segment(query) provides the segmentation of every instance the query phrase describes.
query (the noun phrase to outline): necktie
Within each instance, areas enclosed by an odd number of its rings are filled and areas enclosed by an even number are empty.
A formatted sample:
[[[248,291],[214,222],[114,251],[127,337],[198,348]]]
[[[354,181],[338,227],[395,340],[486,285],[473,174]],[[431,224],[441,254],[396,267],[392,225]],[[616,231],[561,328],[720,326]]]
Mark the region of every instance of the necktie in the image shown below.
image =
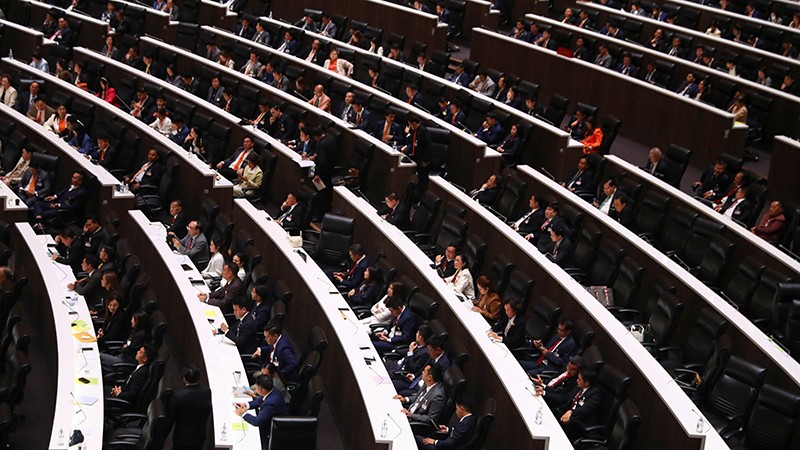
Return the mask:
[[[409,410],[412,414],[416,412],[416,411],[419,407],[424,399],[425,395],[426,395],[428,390],[426,385],[423,389],[419,394],[414,402],[409,408]]]
[[[312,61],[315,54],[315,51],[311,51],[306,59],[308,62]]]
[[[651,175],[655,174],[656,169],[657,165],[658,164],[652,164],[651,167],[650,173]]]
[[[359,111],[356,116],[356,124],[359,125],[361,124],[361,114]]]
[[[54,40],[61,34],[61,30],[59,29],[51,36],[51,40]]]
[[[134,176],[130,179],[136,181],[137,177],[145,171],[150,167],[150,163],[149,162],[145,164],[134,174]]]
[[[559,339],[548,349],[549,353],[556,349],[561,342],[563,340]],[[537,365],[541,364],[544,360],[546,355],[542,354],[537,361]],[[554,249],[554,257],[558,246],[558,242]]]
[[[543,224],[541,228],[542,231],[546,230],[546,229],[550,222],[550,219],[547,219]]]
[[[320,106],[321,98],[322,97],[317,97],[316,101],[315,106],[318,107]]]
[[[191,250],[193,246],[193,237],[190,237],[190,239],[187,246],[187,250]]]
[[[585,390],[581,389],[576,395],[573,400],[569,409],[572,410],[580,399]]]
[[[99,159],[101,161],[103,161],[105,156],[107,147],[103,149],[102,148],[101,153]]]
[[[238,170],[242,163],[245,157],[245,154],[248,153],[244,150],[243,149],[233,168],[234,171],[238,171]],[[227,107],[226,105],[226,109],[227,111]]]
[[[41,124],[43,121],[43,112],[42,110],[38,110],[36,121],[37,123]]]
[[[387,122],[386,120],[385,125],[382,135],[382,140],[384,140],[384,142],[389,134],[389,132],[391,123],[388,120]]]
[[[416,141],[417,134],[417,131],[413,129],[413,133],[411,145],[411,156],[413,156],[415,155],[417,139]]]
[[[558,249],[560,242],[558,242],[554,244],[553,253],[552,252],[553,257],[556,257],[558,252]],[[543,358],[543,357],[544,356],[540,357]]]
[[[353,274],[358,264],[356,262],[351,268],[348,273],[347,279],[348,278],[350,278]]]
[[[555,387],[559,385],[568,377],[568,373],[565,371],[560,375],[556,378],[552,379],[547,385],[547,387]]]
[[[453,125],[455,125],[456,119],[456,114],[452,114],[451,123]]]
[[[36,179],[37,178],[36,175],[32,174],[31,179],[31,180],[27,189],[30,195],[33,195],[35,191]]]
[[[149,64],[146,68],[145,72],[146,74],[150,74],[150,66]]]

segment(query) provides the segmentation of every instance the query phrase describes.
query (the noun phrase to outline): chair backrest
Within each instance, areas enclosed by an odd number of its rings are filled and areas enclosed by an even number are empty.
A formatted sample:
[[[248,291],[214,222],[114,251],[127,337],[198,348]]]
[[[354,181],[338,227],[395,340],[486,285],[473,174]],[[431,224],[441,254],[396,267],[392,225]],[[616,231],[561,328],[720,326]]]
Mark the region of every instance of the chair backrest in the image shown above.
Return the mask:
[[[638,409],[635,404],[631,399],[626,399],[619,407],[616,421],[611,429],[608,433],[608,450],[628,450],[633,449],[636,440],[636,436],[641,419]]]
[[[541,296],[529,306],[529,312],[526,317],[526,333],[531,340],[539,340],[546,342],[555,330],[561,313],[561,308],[554,303],[549,298]]]
[[[606,426],[608,431],[612,428],[616,420],[618,410],[622,403],[627,397],[627,391],[632,381],[631,377],[621,372],[615,367],[609,364],[604,364],[597,377],[596,382],[597,387],[604,391],[604,395],[602,399],[604,404],[600,410],[599,423]]]
[[[494,261],[492,261],[489,274],[488,275],[492,283],[495,288],[495,292],[502,297],[503,295],[512,271],[514,267],[513,263],[503,254],[498,254]]]
[[[594,261],[598,251],[602,234],[598,227],[593,223],[587,223],[578,233],[574,243],[573,262],[575,267],[585,272],[590,268]]]
[[[619,271],[620,266],[625,254],[624,249],[615,242],[610,241],[607,239],[601,242],[599,253],[588,276],[587,283],[591,286],[609,286],[613,285]]]
[[[800,351],[800,299],[792,301],[789,311],[789,316],[787,320],[783,341],[784,346],[789,350],[790,354],[797,355]]]
[[[709,391],[705,400],[705,405],[708,410],[716,415],[723,417],[746,417],[749,413],[766,373],[766,369],[750,363],[735,355],[731,355],[722,369],[720,374]]]
[[[614,297],[614,305],[623,308],[629,308],[634,304],[639,292],[641,285],[641,281],[644,274],[644,267],[630,257],[624,257],[621,263],[619,271],[612,286]]]
[[[326,213],[323,217],[321,234],[316,246],[315,260],[320,263],[331,265],[339,265],[348,258],[348,249],[353,244],[354,224],[354,220],[349,217]]]
[[[583,354],[588,347],[592,345],[596,334],[587,321],[582,319],[575,323],[571,334],[577,345],[577,354],[579,355]]]
[[[745,306],[743,313],[761,329],[767,332],[771,332],[773,314],[775,307],[775,300],[779,283],[787,283],[791,281],[791,278],[782,274],[771,268],[767,268],[762,274],[749,304]]]
[[[155,398],[149,405],[147,409],[147,422],[145,426],[142,430],[140,441],[140,448],[148,450],[154,450],[163,448],[164,443],[171,429],[167,427],[166,406],[164,401],[159,398]]]
[[[494,209],[503,216],[507,218],[516,217],[519,208],[527,188],[527,183],[515,176],[510,176],[505,178],[503,187],[494,205]]]
[[[277,416],[272,418],[268,448],[270,450],[281,450],[285,449],[302,450],[316,450],[316,444],[318,419],[314,417]]]
[[[422,196],[411,220],[410,230],[415,232],[424,233],[429,233],[438,214],[442,203],[442,199],[431,191],[427,190]]]
[[[458,248],[462,247],[465,239],[468,226],[466,221],[458,217],[452,215],[448,215],[443,218],[436,240],[435,247],[438,254],[444,254],[444,253],[448,245],[454,245]]]
[[[533,278],[523,271],[516,269],[514,269],[511,274],[506,288],[504,292],[504,297],[508,299],[517,298],[523,303],[523,311],[527,306],[531,298],[535,284]]]
[[[759,284],[761,276],[766,268],[765,266],[752,261],[744,260],[738,267],[736,274],[730,278],[728,282],[723,288],[724,295],[740,308],[742,308],[749,304],[753,295]]]
[[[719,286],[722,276],[726,273],[730,262],[730,258],[735,248],[735,244],[726,238],[720,235],[715,235],[711,240],[708,250],[701,260],[698,270],[698,277],[703,281],[714,287]]]
[[[644,234],[645,237],[656,238],[660,236],[668,210],[671,198],[656,191],[647,191],[643,198],[636,206],[637,215],[634,230],[640,235]]]
[[[466,379],[461,368],[457,365],[453,364],[444,373],[443,381],[447,395],[447,399],[439,417],[438,423],[448,423],[450,418],[455,410],[455,403],[466,388]]]
[[[798,413],[800,413],[800,396],[777,388],[769,384],[765,384],[761,388],[751,414],[745,428],[745,443],[748,448],[788,449],[798,422]]]
[[[485,400],[481,413],[477,420],[476,427],[473,434],[465,444],[463,447],[464,450],[477,450],[481,449],[488,435],[489,428],[494,420],[497,405],[495,399],[491,397]]]
[[[417,292],[409,298],[408,306],[410,310],[424,321],[426,321],[434,319],[439,308],[439,303],[432,298],[419,292]]]
[[[683,347],[683,365],[694,364],[705,365],[712,356],[715,350],[715,342],[727,328],[728,322],[722,317],[710,308],[702,308],[695,319],[694,325]]]
[[[683,250],[685,246],[693,224],[699,214],[683,207],[677,207],[672,212],[667,219],[667,224],[663,229],[663,233],[660,246],[662,250],[667,250],[674,251],[680,254]]]
[[[683,305],[677,297],[672,293],[665,290],[661,294],[656,305],[656,309],[651,311],[648,323],[654,336],[656,345],[660,347],[668,344],[680,318],[683,309]]]
[[[712,241],[715,236],[720,236],[724,231],[726,226],[720,222],[703,217],[698,217],[693,223],[691,232],[681,253],[683,261],[691,267],[695,267],[699,265],[708,251]]]
[[[602,121],[601,128],[603,132],[603,138],[599,149],[599,153],[605,155],[609,154],[611,148],[617,136],[622,125],[621,120],[612,115],[609,115]]]
[[[488,244],[477,234],[473,234],[468,237],[466,243],[463,248],[462,251],[467,257],[470,263],[469,268],[471,274],[480,274],[483,265]]]
[[[678,188],[688,166],[693,151],[684,147],[674,144],[670,144],[665,153],[665,157],[670,163],[671,172],[669,174],[669,179],[665,181],[674,187]]]

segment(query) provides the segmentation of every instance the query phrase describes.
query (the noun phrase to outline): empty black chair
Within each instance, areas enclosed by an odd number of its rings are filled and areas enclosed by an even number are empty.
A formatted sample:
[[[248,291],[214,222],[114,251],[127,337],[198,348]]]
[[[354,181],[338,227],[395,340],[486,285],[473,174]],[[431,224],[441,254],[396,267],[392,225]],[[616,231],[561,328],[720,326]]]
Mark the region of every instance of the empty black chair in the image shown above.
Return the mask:
[[[469,263],[469,269],[471,274],[480,274],[484,261],[488,245],[479,235],[472,235],[467,238],[466,243],[463,248],[462,253],[467,256]]]
[[[669,167],[670,171],[665,181],[674,187],[679,188],[682,179],[689,164],[689,161],[693,152],[687,148],[674,144],[670,144],[665,153],[664,158],[670,163]]]
[[[773,333],[773,314],[775,310],[775,301],[779,283],[787,283],[791,281],[791,278],[784,275],[771,268],[767,268],[761,275],[760,279],[749,303],[744,306],[741,311],[747,317],[760,329],[766,333]]]
[[[608,435],[608,439],[601,439],[581,438],[572,444],[577,449],[595,449],[599,447],[609,450],[630,450],[634,448],[638,429],[641,419],[635,404],[631,399],[627,399],[622,402],[617,412],[616,420]]]
[[[698,371],[706,365],[714,352],[716,340],[722,335],[728,326],[728,322],[718,314],[709,308],[703,308],[696,317],[691,332],[681,347],[662,347],[657,357],[664,368],[669,369],[683,368],[682,369]]]
[[[586,273],[593,264],[599,248],[599,244],[602,237],[602,233],[596,225],[592,223],[587,223],[577,234],[577,238],[573,243],[574,249],[572,258],[574,269]]]
[[[410,310],[424,321],[427,321],[435,319],[436,313],[438,311],[439,305],[435,300],[428,296],[419,292],[415,292],[409,299],[408,306]]]
[[[601,128],[603,132],[603,138],[600,146],[598,150],[600,154],[605,155],[609,154],[612,146],[617,136],[622,125],[621,120],[612,115],[607,115],[601,124]]]
[[[650,316],[648,322],[653,341],[653,346],[657,349],[669,344],[680,319],[683,308],[683,305],[673,292],[665,291],[659,296],[655,309],[650,311]]]
[[[641,285],[642,278],[644,274],[644,267],[634,260],[629,257],[624,257],[621,263],[619,271],[612,286],[613,298],[613,306],[621,308],[628,308],[632,307],[638,295]]]
[[[794,358],[798,360],[797,354],[800,353],[800,300],[794,300],[791,304],[782,342],[788,350],[790,354],[795,355]]]
[[[746,420],[755,401],[759,389],[766,374],[766,369],[752,364],[737,356],[731,355],[721,370],[720,375],[709,388],[705,397],[699,405],[700,410],[714,428],[719,432],[735,423],[742,423]]]
[[[761,275],[767,267],[752,261],[744,260],[738,267],[736,272],[729,280],[719,293],[725,299],[740,309],[748,305],[759,283]]]
[[[698,267],[710,248],[712,237],[719,236],[725,231],[726,226],[720,222],[702,217],[698,217],[693,223],[691,231],[687,239],[683,250],[679,252],[680,260],[686,268]]]
[[[588,273],[581,273],[580,271],[566,270],[574,279],[587,286],[611,286],[616,278],[621,262],[625,255],[624,249],[616,243],[606,240],[600,243],[600,249],[593,265]]]
[[[512,217],[516,217],[527,188],[527,183],[515,176],[510,176],[505,178],[502,189],[493,206],[488,209],[505,222]]]
[[[635,232],[642,238],[654,246],[658,244],[668,211],[671,198],[654,190],[652,190],[645,193],[644,197],[637,205],[636,211]]]
[[[517,299],[521,301],[523,305],[523,312],[531,298],[535,284],[533,279],[529,275],[522,271],[517,269],[514,269],[511,274],[506,288],[504,292],[504,298],[509,299]]]
[[[468,226],[467,222],[460,218],[452,215],[446,215],[441,222],[439,230],[434,241],[430,243],[430,235],[418,234],[416,241],[421,250],[430,256],[437,254],[444,254],[446,247],[453,244],[457,249],[462,247],[465,239]],[[428,243],[421,244],[422,239],[428,237]]]
[[[490,271],[488,275],[492,283],[495,288],[495,292],[502,297],[507,286],[511,273],[514,268],[514,264],[503,254],[498,254],[495,260],[491,262]]]
[[[798,415],[800,411],[800,396],[777,388],[765,383],[760,390],[751,414],[740,435],[729,437],[728,442],[732,450],[761,449],[779,450],[791,448],[792,437],[798,422]]]
[[[526,337],[529,341],[540,340],[546,343],[557,328],[557,326],[561,312],[561,308],[544,296],[542,296],[532,302],[528,309],[525,319],[526,323]],[[518,359],[529,357],[532,352],[530,345],[525,347],[513,350]]]
[[[722,277],[727,271],[730,262],[730,258],[735,248],[735,244],[731,242],[726,238],[720,235],[715,235],[711,240],[708,250],[698,266],[692,270],[692,273],[705,284],[713,289],[717,289],[720,284]]]
[[[577,354],[581,355],[593,344],[596,334],[586,320],[582,319],[575,323],[571,334],[577,345]]]
[[[667,255],[680,254],[684,249],[693,225],[699,214],[682,207],[676,207],[667,219],[667,223],[663,230],[659,247]]]
[[[318,233],[308,230],[304,231],[304,248],[320,266],[332,268],[339,268],[345,263],[348,257],[348,249],[353,244],[354,222],[353,218],[326,213],[323,217],[321,231]],[[305,239],[316,237],[316,241]]]

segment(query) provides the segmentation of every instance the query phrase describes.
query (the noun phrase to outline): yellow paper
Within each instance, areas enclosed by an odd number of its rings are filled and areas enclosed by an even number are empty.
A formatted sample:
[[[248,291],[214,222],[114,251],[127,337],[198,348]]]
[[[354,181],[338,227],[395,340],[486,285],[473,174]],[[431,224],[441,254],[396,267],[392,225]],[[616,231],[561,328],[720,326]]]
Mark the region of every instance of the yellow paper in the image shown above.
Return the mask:
[[[93,336],[86,331],[83,331],[79,333],[74,333],[73,336],[81,342],[84,343],[90,343],[95,342],[97,341],[96,337]]]
[[[249,427],[247,423],[245,422],[233,422],[232,425],[232,430],[235,431],[247,431]]]
[[[205,315],[209,318],[216,318],[217,316],[217,312],[214,310],[205,310]]]
[[[76,378],[75,383],[75,384],[80,385],[97,385],[98,383],[98,378],[96,377],[93,378],[85,377],[88,381],[89,379],[89,383],[84,383],[80,381]]]
[[[81,333],[87,331],[89,328],[85,321],[83,320],[77,320],[71,324],[71,327],[74,333]]]

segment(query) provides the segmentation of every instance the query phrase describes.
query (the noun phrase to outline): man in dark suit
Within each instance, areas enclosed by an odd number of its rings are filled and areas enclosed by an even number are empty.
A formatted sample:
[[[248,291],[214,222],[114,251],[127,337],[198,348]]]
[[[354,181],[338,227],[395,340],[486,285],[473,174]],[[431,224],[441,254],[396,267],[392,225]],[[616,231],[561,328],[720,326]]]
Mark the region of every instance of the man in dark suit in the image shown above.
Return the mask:
[[[667,161],[663,159],[662,151],[658,147],[654,147],[649,151],[648,161],[643,170],[656,177],[662,180],[669,179],[670,169]]]
[[[260,358],[262,368],[262,372],[267,371],[272,375],[279,374],[281,379],[285,382],[296,381],[298,374],[298,361],[291,341],[286,337],[282,336],[282,331],[280,327],[275,325],[269,325],[263,329],[265,341],[267,345],[257,348],[253,354],[253,358]]]
[[[96,215],[91,215],[86,218],[83,229],[84,255],[98,256],[101,246],[106,243],[107,236],[100,223]]]
[[[565,368],[570,357],[574,355],[578,350],[575,340],[571,335],[573,330],[573,324],[568,320],[562,320],[558,325],[557,334],[551,337],[546,346],[542,341],[538,340],[533,342],[534,347],[540,352],[540,356],[534,361],[523,360],[520,363],[530,376],[535,376],[547,372],[552,372],[559,373]]]
[[[681,37],[675,36],[672,40],[671,45],[662,50],[670,56],[679,58],[684,59],[686,58],[686,49],[682,47]]]
[[[301,53],[301,58],[308,62],[321,66],[325,62],[326,56],[321,49],[321,42],[317,39],[315,39],[307,50]]]
[[[631,228],[635,221],[633,200],[625,193],[622,193],[614,198],[613,204],[614,214],[609,215],[618,222],[626,228]]]
[[[610,178],[604,182],[602,192],[593,203],[593,205],[606,215],[612,216],[615,212],[613,206],[613,201],[617,195],[622,193],[618,190],[616,181],[612,178]]]
[[[583,368],[578,376],[577,386],[571,394],[571,398],[556,410],[556,415],[559,419],[565,432],[571,441],[582,437],[586,428],[597,424],[599,410],[602,403],[602,393],[599,388],[595,387],[596,373],[593,369]]]
[[[417,183],[415,192],[412,200],[416,202],[420,199],[428,187],[431,158],[431,143],[430,134],[426,126],[422,125],[419,117],[412,115],[408,119],[408,126],[405,140],[406,144],[404,151],[417,165]]]
[[[639,67],[633,64],[630,54],[624,53],[622,60],[616,67],[616,71],[624,75],[630,76],[636,78],[638,74]]]
[[[256,386],[256,390],[257,396],[248,404],[236,404],[236,414],[242,417],[249,424],[259,428],[260,437],[261,437],[262,448],[266,448],[269,444],[269,437],[272,420],[275,416],[285,415],[287,411],[286,405],[278,390],[274,388],[273,379],[267,376],[261,376],[257,377]],[[248,409],[255,409],[258,415],[246,414]]]
[[[101,166],[109,170],[118,169],[119,151],[115,148],[110,146],[108,136],[102,135],[97,138],[97,147],[90,153],[85,156],[90,158],[92,162]]]
[[[545,208],[545,219],[541,226],[534,232],[525,236],[526,240],[532,241],[539,251],[546,254],[552,244],[549,232],[550,228],[560,224],[563,228],[564,226],[565,234],[569,234],[566,222],[562,217],[558,215],[559,207],[557,202],[553,202]]]
[[[396,193],[390,193],[385,196],[386,210],[385,208],[385,213],[381,215],[381,218],[403,231],[407,230],[410,225],[409,214],[408,208],[405,207],[400,201]]]
[[[452,363],[444,348],[444,340],[440,337],[436,336],[429,339],[426,343],[426,353],[428,357],[419,367],[416,372],[407,374],[401,379],[397,379],[393,381],[397,393],[403,396],[409,396],[417,392],[423,384],[423,370],[426,365],[431,364],[435,364],[441,369],[443,374],[449,368]]]
[[[320,125],[311,127],[310,133],[316,143],[315,150],[316,153],[314,183],[321,183],[325,185],[320,191],[320,207],[327,211],[332,201],[333,190],[332,185],[332,178],[336,162],[337,150],[336,141],[334,137],[326,134]]]
[[[264,45],[269,46],[271,38],[270,34],[265,30],[264,25],[261,21],[257,21],[255,25],[255,32],[253,35],[252,40],[256,43]]]
[[[203,233],[201,224],[197,220],[189,222],[187,229],[187,233],[180,241],[175,234],[168,233],[167,236],[173,247],[180,253],[188,256],[196,266],[198,270],[204,270],[209,260],[209,248],[207,240]],[[233,269],[233,273],[238,273],[238,267]],[[231,312],[229,307],[227,312]]]
[[[55,238],[56,247],[55,248],[56,252],[52,254],[51,259],[61,264],[69,265],[75,274],[82,272],[82,264],[84,255],[83,250],[83,243],[72,228],[66,228],[58,235]]]
[[[552,242],[552,246],[546,253],[548,259],[563,268],[572,267],[573,263],[573,258],[574,248],[569,238],[564,236],[565,231],[563,226],[559,224],[550,228],[550,237]]]
[[[751,218],[754,211],[754,206],[752,201],[748,197],[748,191],[746,187],[739,187],[734,196],[729,196],[725,202],[716,208],[717,211],[743,224],[747,224]]]
[[[415,439],[420,450],[453,449],[463,449],[465,445],[473,434],[477,423],[477,418],[471,413],[474,409],[474,404],[472,399],[466,396],[461,396],[456,403],[456,417],[457,421],[453,427],[449,427],[444,425],[440,425],[437,431],[443,433],[447,433],[447,438],[439,439],[415,435]]]
[[[593,183],[593,175],[587,158],[584,156],[579,159],[576,173],[567,181],[561,184],[571,191],[576,193],[589,192],[593,192],[594,188]]]
[[[521,215],[516,221],[509,225],[523,237],[540,229],[545,220],[544,209],[540,207],[539,199],[541,196],[537,194],[532,194],[529,200],[529,210]]]
[[[366,131],[369,127],[372,114],[364,107],[363,100],[356,97],[353,101],[353,104],[347,118],[347,122],[353,124],[358,128]]]
[[[290,31],[286,31],[284,37],[284,38],[277,48],[277,51],[294,55],[297,51],[298,47],[298,42],[294,38]]]
[[[149,378],[149,365],[154,355],[152,348],[148,346],[141,346],[135,355],[136,367],[122,386],[117,385],[112,388],[110,396],[133,403],[137,398]]]
[[[253,150],[254,146],[254,139],[250,136],[244,136],[242,146],[238,148],[235,152],[226,159],[221,161],[216,164],[216,168],[221,175],[229,180],[235,181],[237,178],[237,174],[242,172],[246,164],[246,159]]]
[[[456,100],[449,104],[449,113],[444,120],[448,122],[454,126],[462,129],[465,127],[466,115],[461,107],[461,102]]]
[[[306,205],[298,201],[296,194],[290,192],[281,207],[281,215],[276,220],[277,223],[286,229],[299,229],[305,216]]]
[[[501,186],[504,178],[500,175],[490,175],[486,182],[482,184],[480,188],[474,190],[469,193],[470,197],[485,206],[493,206],[500,192]]]
[[[564,404],[572,398],[571,394],[577,385],[577,377],[579,372],[584,366],[584,361],[582,357],[577,355],[569,358],[566,368],[563,372],[555,376],[545,383],[539,374],[535,377],[531,376],[537,396],[543,397],[548,406],[552,409],[557,408]]]
[[[247,305],[249,302],[243,297],[236,297],[232,299],[233,313],[237,320],[235,324],[230,328],[227,323],[222,323],[219,329],[215,330],[215,334],[223,334],[229,339],[235,343],[240,354],[249,354],[255,351],[257,344],[257,333],[253,316],[249,313]]]
[[[291,117],[290,115],[284,113],[286,105],[282,103],[273,106],[270,110],[270,116],[266,129],[267,133],[273,137],[281,141],[291,140],[296,138],[298,132],[297,125]]]
[[[154,59],[155,54],[152,53],[143,55],[142,61],[144,66],[143,71],[147,74],[151,75],[157,78],[162,78],[164,73],[164,72],[160,64],[156,61]]]
[[[88,190],[84,185],[84,181],[85,175],[81,172],[74,172],[71,178],[71,185],[55,195],[50,195],[34,203],[34,215],[38,223],[51,219],[62,213],[79,213],[84,207],[89,194]]]
[[[175,390],[173,395],[167,407],[167,421],[165,429],[169,430],[173,429],[173,450],[201,450],[205,443],[205,434],[197,430],[204,430],[212,409],[211,391],[207,386],[199,386],[200,372],[197,367],[191,365],[184,368],[182,372],[184,388]]]
[[[51,194],[51,188],[50,177],[48,173],[40,169],[38,162],[34,161],[29,164],[28,168],[22,175],[18,188],[18,195],[30,209],[37,201]]]
[[[102,297],[106,290],[101,287],[102,272],[97,269],[100,264],[98,257],[94,255],[88,255],[84,257],[81,269],[87,274],[85,277],[67,285],[67,288],[84,297],[88,307],[93,310],[102,304]]]
[[[429,363],[424,368],[421,375],[424,385],[424,387],[407,397],[395,394],[394,398],[401,400],[404,406],[402,412],[408,417],[409,421],[431,424],[439,423],[441,415],[446,403],[446,393],[444,385],[441,381],[443,377],[443,371],[441,367],[434,363]]]
[[[695,196],[709,198],[720,192],[723,192],[727,190],[731,182],[730,178],[726,172],[727,164],[721,160],[717,160],[713,166],[709,166],[706,171],[702,174],[700,180],[692,184]]]
[[[129,189],[134,193],[138,192],[140,185],[159,186],[164,170],[164,166],[160,161],[160,157],[158,153],[155,149],[149,149],[147,156],[147,160],[134,172],[124,177],[123,181],[128,184]]]
[[[437,255],[435,258],[435,267],[439,276],[442,278],[447,278],[453,276],[456,272],[454,260],[457,255],[457,248],[451,244],[446,247],[444,255]]]
[[[58,27],[53,34],[47,37],[54,41],[58,44],[63,46],[70,47],[72,43],[73,33],[71,29],[69,28],[67,19],[64,17],[60,17],[58,20]]]
[[[688,73],[684,81],[683,80],[675,92],[678,94],[692,98],[696,96],[698,90],[696,78],[693,73]]]
[[[334,272],[331,277],[336,283],[338,288],[342,291],[346,292],[359,286],[364,281],[364,274],[369,264],[368,258],[366,258],[364,249],[361,244],[355,243],[348,250],[349,257],[352,263],[347,272]]]
[[[240,24],[237,25],[236,33],[235,34],[240,37],[247,39],[252,39],[254,35],[254,30],[250,25],[249,21],[246,17],[242,17]]]
[[[386,305],[391,313],[393,318],[391,327],[387,330],[378,331],[371,336],[374,347],[380,355],[393,350],[396,345],[403,345],[408,344],[415,338],[417,327],[417,322],[415,316],[405,305],[402,298],[393,297],[387,300]]]
[[[423,104],[423,99],[416,86],[412,84],[408,84],[405,89],[405,97],[404,101],[408,104],[413,106],[414,105],[418,106]]]
[[[494,111],[490,111],[487,115],[486,118],[482,124],[481,128],[475,135],[478,139],[484,142],[489,146],[496,146],[500,144],[505,136],[503,128],[497,119],[497,115]]]
[[[392,378],[396,391],[400,391],[407,388],[408,384],[408,376],[421,374],[423,369],[430,359],[427,347],[428,340],[431,338],[431,328],[427,325],[421,325],[417,331],[415,341],[409,344],[408,350],[404,357],[397,361],[391,360],[385,362],[386,367]]]
[[[174,233],[178,239],[183,239],[186,235],[189,222],[187,214],[183,211],[182,202],[176,199],[170,203],[169,214],[169,218],[166,223],[168,232]]]
[[[209,294],[198,294],[198,298],[202,301],[218,307],[225,314],[233,312],[232,305],[235,299],[239,299],[243,296],[244,286],[242,282],[237,276],[238,268],[234,263],[227,263],[223,266],[222,277],[227,283]]]
[[[373,136],[381,141],[390,145],[396,144],[397,145],[401,145],[403,141],[402,126],[395,121],[395,111],[390,108],[385,114],[385,119],[376,123],[372,133]]]
[[[525,323],[520,314],[522,310],[522,304],[520,300],[516,299],[512,299],[505,303],[504,308],[506,319],[498,321],[494,326],[492,330],[488,332],[489,337],[495,340],[505,343],[509,349],[513,349],[521,347],[525,341]]]
[[[448,81],[458,85],[466,87],[471,81],[468,74],[466,73],[462,64],[457,62],[454,73],[449,76]]]

